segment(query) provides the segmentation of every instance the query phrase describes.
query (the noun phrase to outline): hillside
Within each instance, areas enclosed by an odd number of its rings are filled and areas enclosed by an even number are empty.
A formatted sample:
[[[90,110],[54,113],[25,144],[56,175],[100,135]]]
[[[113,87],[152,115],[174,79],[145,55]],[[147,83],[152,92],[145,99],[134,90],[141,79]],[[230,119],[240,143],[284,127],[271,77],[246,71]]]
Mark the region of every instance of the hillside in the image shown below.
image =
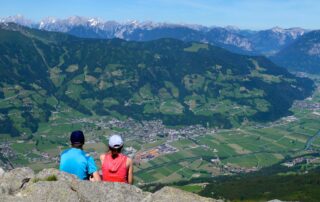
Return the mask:
[[[146,42],[128,42],[120,39],[106,40],[77,38],[65,34],[35,30],[12,24],[1,24],[0,35],[0,86],[0,109],[1,113],[0,126],[0,133],[7,133],[13,136],[18,135],[22,132],[28,134],[37,131],[39,123],[48,121],[53,113],[63,109],[69,111],[71,115],[80,114],[87,116],[96,115],[100,116],[131,117],[138,120],[160,119],[168,125],[200,124],[211,127],[228,128],[239,125],[246,120],[263,121],[274,120],[291,113],[288,110],[295,99],[303,99],[311,94],[313,87],[313,82],[308,79],[297,78],[284,69],[277,66],[264,57],[253,57],[235,54],[220,48],[206,44],[179,41],[174,39],[163,39]]]
[[[292,44],[282,50],[273,57],[271,59],[276,63],[281,66],[288,68],[290,70],[296,71],[300,71],[312,73],[320,73],[320,31],[313,31],[306,34],[300,38]]]
[[[319,169],[312,171],[298,174],[287,172],[289,173],[283,173],[268,175],[261,175],[229,177],[218,179],[206,186],[206,188],[199,195],[210,197],[218,198],[220,197],[228,199],[232,201],[267,201],[275,198],[287,201],[316,202],[320,200],[319,189],[320,188],[319,181],[320,174],[319,173]],[[213,194],[211,191],[215,190]]]
[[[274,199],[278,199],[286,201],[316,202],[320,200],[319,190],[320,186],[319,181],[320,173],[319,160],[316,164],[304,162],[296,164],[290,168],[282,165],[288,159],[271,166],[263,168],[257,172],[237,174],[203,178],[194,178],[190,180],[166,184],[157,184],[142,186],[141,188],[146,191],[155,192],[166,186],[171,186],[198,194],[202,196],[216,198],[222,198],[231,201],[266,201]],[[312,154],[313,158],[319,159],[319,153],[316,152]],[[312,157],[308,154],[303,157]]]

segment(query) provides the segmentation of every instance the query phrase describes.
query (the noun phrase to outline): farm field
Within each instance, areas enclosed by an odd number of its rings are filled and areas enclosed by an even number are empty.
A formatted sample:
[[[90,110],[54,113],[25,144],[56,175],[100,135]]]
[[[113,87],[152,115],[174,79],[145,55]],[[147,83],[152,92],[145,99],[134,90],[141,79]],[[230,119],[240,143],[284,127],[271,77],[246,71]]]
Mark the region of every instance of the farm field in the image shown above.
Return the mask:
[[[190,139],[182,139],[170,142],[169,144],[180,150],[179,152],[161,156],[147,162],[142,162],[137,168],[136,176],[139,183],[165,183],[184,180],[188,180],[199,177],[221,175],[223,172],[221,165],[228,165],[237,168],[242,168],[246,169],[267,167],[275,164],[285,159],[286,155],[292,157],[306,153],[305,149],[307,141],[317,133],[320,129],[320,123],[319,116],[314,113],[314,111],[301,108],[293,108],[292,109],[295,119],[291,121],[284,120],[264,125],[258,124],[253,124],[241,127],[231,130],[221,130],[214,134],[204,134],[201,136]],[[316,138],[311,145],[313,149],[320,149],[320,138]],[[215,165],[210,161],[218,158],[221,162],[220,167]],[[313,102],[319,102],[318,93],[316,91]],[[183,189],[189,189],[189,187],[185,188],[181,187]]]
[[[156,182],[169,182],[181,180],[188,180],[192,178],[222,174],[221,171],[212,165],[211,159],[220,158],[223,165],[231,165],[236,167],[249,168],[255,167],[260,168],[270,166],[279,162],[287,155],[292,156],[303,151],[306,142],[310,135],[303,135],[292,129],[288,130],[285,126],[275,127],[259,129],[248,127],[233,131],[226,131],[213,135],[205,135],[197,138],[193,141],[185,139],[169,143],[180,150],[179,152],[167,155],[163,155],[145,163],[141,163],[137,168],[136,176],[139,182],[147,183]],[[316,140],[313,146],[319,148],[319,140]],[[309,129],[316,131],[320,129],[318,126]]]

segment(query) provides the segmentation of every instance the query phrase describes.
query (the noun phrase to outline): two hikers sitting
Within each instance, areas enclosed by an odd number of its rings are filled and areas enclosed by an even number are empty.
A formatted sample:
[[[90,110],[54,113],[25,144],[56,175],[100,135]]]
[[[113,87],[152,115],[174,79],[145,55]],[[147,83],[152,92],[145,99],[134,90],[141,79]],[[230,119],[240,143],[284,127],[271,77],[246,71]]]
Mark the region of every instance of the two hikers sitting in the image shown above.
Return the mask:
[[[86,180],[97,181],[101,181],[101,178],[99,174],[98,169],[93,158],[83,151],[83,146],[85,142],[84,135],[82,131],[72,131],[70,138],[72,148],[66,150],[61,153],[60,170],[68,173],[76,175],[79,179]],[[114,135],[109,138],[109,150],[105,154],[101,154],[100,157],[102,168],[102,181],[113,182],[119,182],[131,184],[133,183],[133,163],[131,159],[121,153],[123,146],[123,142],[122,138],[118,135]]]

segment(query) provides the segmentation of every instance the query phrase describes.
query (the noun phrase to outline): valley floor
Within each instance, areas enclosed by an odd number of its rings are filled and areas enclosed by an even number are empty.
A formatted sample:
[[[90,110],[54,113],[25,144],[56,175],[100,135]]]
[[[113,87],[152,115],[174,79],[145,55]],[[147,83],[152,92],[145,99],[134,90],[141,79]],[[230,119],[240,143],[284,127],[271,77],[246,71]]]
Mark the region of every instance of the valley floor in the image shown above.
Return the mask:
[[[135,160],[135,173],[136,183],[140,186],[157,183],[169,183],[179,181],[186,181],[198,178],[209,178],[224,175],[230,175],[253,172],[284,161],[284,166],[292,166],[296,164],[307,163],[313,166],[319,166],[319,159],[314,157],[305,157],[299,160],[285,161],[288,157],[293,158],[319,151],[320,147],[320,139],[317,135],[320,129],[319,119],[320,113],[320,87],[318,87],[311,98],[301,101],[296,101],[292,108],[293,115],[271,123],[254,123],[248,122],[237,128],[229,130],[220,130],[197,125],[184,127],[165,127],[161,121],[151,121],[139,122],[129,119],[113,119],[109,117],[87,117],[78,113],[66,111],[62,106],[61,110],[53,113],[48,123],[42,123],[37,133],[30,137],[12,138],[8,135],[2,135],[0,141],[1,154],[0,159],[0,166],[7,168],[23,166],[29,166],[36,170],[40,170],[49,167],[58,167],[59,154],[63,149],[68,148],[68,139],[71,131],[80,128],[84,131],[88,140],[85,149],[97,159],[99,154],[106,151],[107,137],[111,134],[121,134],[126,138],[125,152]],[[312,77],[319,84],[319,77]],[[193,189],[193,187],[188,187],[184,189]]]

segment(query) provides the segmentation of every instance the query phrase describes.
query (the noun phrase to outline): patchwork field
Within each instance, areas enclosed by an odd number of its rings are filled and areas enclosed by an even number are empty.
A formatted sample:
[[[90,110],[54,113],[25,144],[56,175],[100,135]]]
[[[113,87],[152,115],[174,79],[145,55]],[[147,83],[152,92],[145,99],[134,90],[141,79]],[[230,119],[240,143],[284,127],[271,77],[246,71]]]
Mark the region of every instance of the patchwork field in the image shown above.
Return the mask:
[[[161,156],[147,162],[140,163],[137,167],[136,172],[137,181],[141,183],[153,183],[157,182],[166,183],[175,181],[186,180],[199,177],[219,175],[223,173],[222,165],[226,165],[241,169],[260,168],[270,166],[279,162],[287,156],[294,156],[306,153],[305,148],[309,139],[315,135],[320,129],[320,121],[318,115],[313,114],[314,110],[309,110],[301,108],[291,108],[296,118],[293,120],[281,120],[277,122],[264,125],[251,125],[243,126],[233,130],[221,130],[214,134],[204,134],[201,136],[190,139],[183,139],[172,141],[169,144],[180,150],[179,152]],[[311,145],[313,149],[320,149],[320,138],[315,138]],[[210,160],[219,158],[221,162],[219,166],[216,165]],[[189,187],[184,188],[193,190],[193,186]],[[195,192],[200,187],[195,186]],[[312,102],[317,102],[320,100],[316,99]]]
[[[10,161],[15,166],[29,166],[36,170],[40,170],[49,167],[58,167],[60,152],[69,147],[69,137],[70,131],[81,129],[85,132],[87,142],[85,149],[99,162],[98,156],[107,150],[107,139],[110,134],[116,133],[121,134],[131,130],[135,136],[127,136],[125,147],[131,149],[131,155],[146,152],[156,152],[156,156],[135,162],[135,179],[136,184],[166,183],[203,177],[209,177],[228,174],[239,171],[244,172],[273,165],[283,160],[288,156],[295,156],[305,153],[305,148],[310,140],[320,129],[320,110],[298,106],[292,108],[293,115],[271,123],[246,123],[236,128],[229,130],[219,130],[214,133],[205,133],[194,135],[180,135],[175,137],[152,135],[148,138],[144,138],[141,134],[144,130],[137,130],[129,125],[129,129],[121,126],[101,127],[104,121],[99,115],[86,116],[62,104],[57,111],[52,113],[48,123],[40,122],[38,131],[32,136],[22,136],[22,140],[13,138],[4,134],[0,136],[1,142],[8,142],[15,155]],[[173,98],[161,104],[160,110],[166,113],[180,114],[181,110],[180,105]],[[202,98],[196,94],[189,98],[188,105],[199,113],[208,113],[208,110],[201,106]],[[149,87],[145,86],[139,93],[139,102],[153,100]],[[320,102],[320,94],[318,89],[311,99],[305,100],[302,106]],[[231,103],[224,102],[206,106],[223,111],[227,109],[224,105],[230,105]],[[310,147],[315,150],[320,149],[320,138],[316,137],[310,143]],[[194,85],[202,82],[201,77],[192,74],[185,82],[192,80]],[[21,114],[13,110],[10,114],[17,123],[21,119]],[[69,92],[79,95],[81,89],[74,84]],[[173,97],[176,97],[179,93],[169,81],[166,85],[173,91]],[[173,147],[175,151],[157,151],[158,147]],[[0,102],[0,106],[11,102],[21,102],[14,98]],[[227,113],[237,113],[246,109],[235,106],[235,110]],[[185,51],[195,51],[206,47],[198,47],[194,46]],[[5,89],[6,96],[14,96],[11,89]],[[115,100],[107,99],[104,104],[112,105]],[[36,99],[43,100],[38,94],[29,94]],[[56,105],[58,101],[48,97],[52,105]],[[197,191],[198,185],[185,188]],[[113,111],[119,120],[124,118]],[[164,91],[160,95],[166,97],[168,93]],[[88,104],[93,103],[89,100],[82,100]],[[69,70],[76,69],[72,65]],[[22,94],[28,94],[25,90]],[[41,114],[39,110],[34,112]]]

